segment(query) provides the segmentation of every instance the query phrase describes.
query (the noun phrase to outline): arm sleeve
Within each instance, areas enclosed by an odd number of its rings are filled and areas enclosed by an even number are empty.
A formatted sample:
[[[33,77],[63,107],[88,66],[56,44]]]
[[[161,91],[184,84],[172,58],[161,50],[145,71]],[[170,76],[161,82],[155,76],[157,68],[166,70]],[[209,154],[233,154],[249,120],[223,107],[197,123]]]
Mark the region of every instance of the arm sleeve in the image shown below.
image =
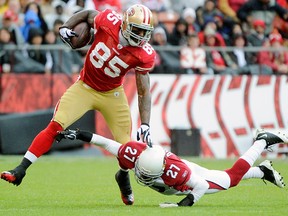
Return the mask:
[[[105,149],[112,154],[117,157],[119,148],[120,148],[121,144],[113,140],[105,138],[99,135],[95,134],[94,133],[90,142],[91,143],[96,145],[100,147]]]
[[[192,173],[189,180],[187,181],[186,185],[192,188],[193,188],[191,192],[191,193],[194,197],[194,203],[196,203],[206,192],[209,188],[209,185],[207,181],[203,178],[193,173]]]

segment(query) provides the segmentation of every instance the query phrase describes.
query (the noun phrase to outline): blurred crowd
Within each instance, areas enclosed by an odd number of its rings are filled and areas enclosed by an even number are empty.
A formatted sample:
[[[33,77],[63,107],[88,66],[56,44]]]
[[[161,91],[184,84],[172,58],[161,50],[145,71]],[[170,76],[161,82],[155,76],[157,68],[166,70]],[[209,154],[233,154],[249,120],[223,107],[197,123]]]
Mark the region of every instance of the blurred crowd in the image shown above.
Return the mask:
[[[157,52],[153,73],[218,74],[288,74],[288,0],[195,0],[191,1],[183,0],[0,0],[0,73],[16,72],[55,73],[61,72],[69,74],[78,73],[83,64],[84,51],[71,51],[67,49],[41,49],[41,45],[63,45],[58,34],[59,28],[71,15],[84,9],[93,9],[102,10],[109,8],[121,13],[130,6],[137,3],[143,4],[150,8],[154,15],[154,31],[150,42]],[[8,45],[17,45],[18,49],[3,49]],[[33,49],[27,49],[29,45],[33,45]]]

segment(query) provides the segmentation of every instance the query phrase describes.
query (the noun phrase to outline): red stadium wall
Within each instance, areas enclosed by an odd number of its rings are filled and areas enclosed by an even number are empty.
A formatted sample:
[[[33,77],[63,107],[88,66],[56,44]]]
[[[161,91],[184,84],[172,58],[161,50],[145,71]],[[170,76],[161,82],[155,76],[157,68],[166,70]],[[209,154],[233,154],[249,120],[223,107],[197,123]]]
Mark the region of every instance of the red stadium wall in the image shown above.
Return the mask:
[[[254,128],[261,127],[281,129],[288,128],[288,102],[287,97],[288,87],[287,76],[209,76],[187,75],[151,75],[152,108],[151,121],[152,138],[154,142],[170,148],[170,129],[178,129],[199,128],[201,136],[201,155],[207,157],[225,158],[242,155],[252,143]],[[1,90],[0,113],[31,112],[44,109],[53,108],[66,89],[77,79],[77,75],[71,77],[63,74],[43,75],[15,74],[4,74],[1,78]],[[131,108],[132,126],[132,138],[136,137],[136,132],[140,123],[138,110],[137,95],[134,75],[129,74],[126,78],[124,85]],[[112,137],[101,115],[97,114],[95,120],[97,133],[110,137]],[[270,156],[278,158],[280,152],[287,151],[287,147],[279,145]]]

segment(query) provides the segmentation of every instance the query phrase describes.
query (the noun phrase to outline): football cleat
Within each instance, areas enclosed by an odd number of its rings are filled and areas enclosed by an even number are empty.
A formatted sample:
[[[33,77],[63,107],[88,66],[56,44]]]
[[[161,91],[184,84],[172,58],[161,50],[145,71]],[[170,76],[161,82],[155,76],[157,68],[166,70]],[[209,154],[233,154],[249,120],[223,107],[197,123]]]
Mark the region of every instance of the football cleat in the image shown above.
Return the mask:
[[[288,134],[284,133],[286,132],[275,131],[277,132],[267,131],[263,129],[257,129],[255,137],[255,141],[258,140],[264,139],[266,142],[266,149],[272,145],[280,143],[284,143],[288,144]]]
[[[260,169],[264,174],[263,178],[262,178],[265,183],[266,183],[265,180],[266,180],[281,188],[283,188],[285,185],[283,178],[280,174],[280,173],[275,170],[272,165],[272,162],[268,160],[266,160],[261,163],[260,163],[258,167],[260,168]]]
[[[3,171],[1,174],[1,179],[2,179],[17,186],[19,186],[21,183],[26,174],[25,170],[20,168],[16,168],[13,170],[7,171]]]
[[[130,183],[129,174],[130,173],[120,170],[115,174],[115,179],[118,185],[121,192],[121,198],[124,204],[127,205],[133,205],[134,201],[134,197]]]

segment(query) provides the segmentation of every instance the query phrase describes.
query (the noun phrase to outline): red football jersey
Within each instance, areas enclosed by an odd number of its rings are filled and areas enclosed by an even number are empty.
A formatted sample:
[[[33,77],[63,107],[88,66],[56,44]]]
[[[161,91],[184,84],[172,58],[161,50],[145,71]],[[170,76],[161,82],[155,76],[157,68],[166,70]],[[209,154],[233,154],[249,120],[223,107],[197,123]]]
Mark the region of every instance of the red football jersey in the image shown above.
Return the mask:
[[[177,156],[171,152],[167,152],[165,160],[165,167],[164,172],[161,177],[164,182],[167,186],[172,187],[180,191],[184,191],[188,189],[188,186],[186,186],[186,183],[189,179],[191,175],[191,171],[187,165]],[[124,169],[132,169],[135,167],[135,163],[142,151],[146,149],[147,145],[143,143],[139,143],[134,141],[132,141],[120,146],[118,153],[118,159],[120,167]]]
[[[150,71],[154,67],[155,52],[151,45],[147,43],[142,47],[122,46],[119,40],[119,36],[122,20],[121,16],[114,11],[107,9],[96,16],[94,20],[94,40],[90,48],[87,53],[83,69],[80,74],[80,79],[84,81],[89,86],[98,91],[108,91],[122,85],[124,77],[129,70],[134,69],[136,73],[142,73],[144,74]]]

